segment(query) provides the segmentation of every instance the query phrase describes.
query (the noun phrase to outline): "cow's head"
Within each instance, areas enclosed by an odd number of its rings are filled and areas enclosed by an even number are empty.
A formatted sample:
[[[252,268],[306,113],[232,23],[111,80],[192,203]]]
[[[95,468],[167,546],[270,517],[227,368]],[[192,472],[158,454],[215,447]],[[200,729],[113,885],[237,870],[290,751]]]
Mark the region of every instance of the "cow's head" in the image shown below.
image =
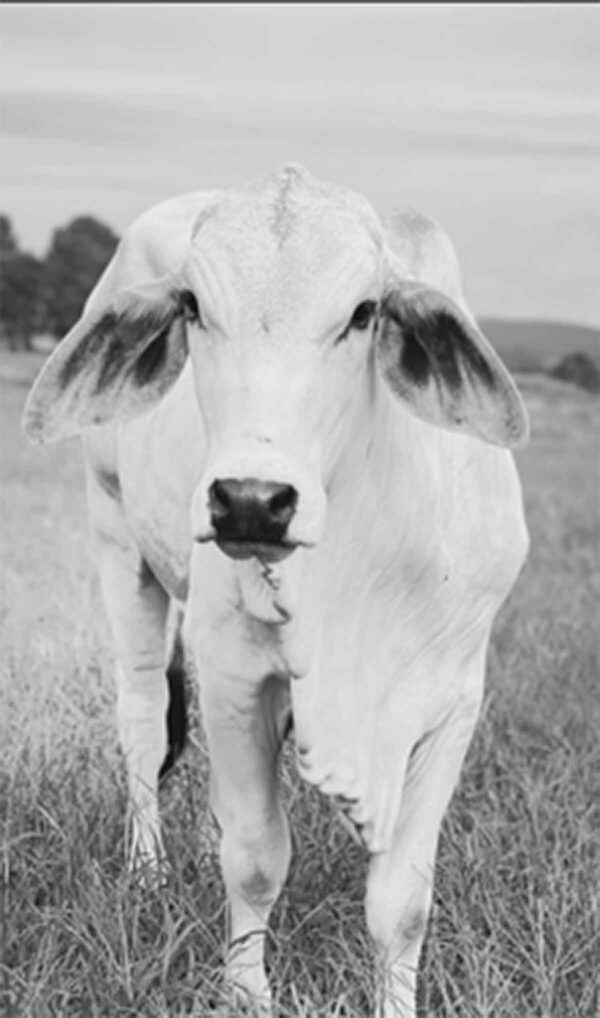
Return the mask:
[[[209,445],[208,460],[191,508],[195,539],[214,540],[232,557],[282,558],[299,545],[314,546],[323,531],[327,494],[348,448],[359,439],[375,403],[393,393],[411,413],[430,423],[502,446],[518,445],[526,437],[526,417],[514,383],[464,307],[442,291],[402,276],[397,257],[386,244],[384,231],[368,203],[352,193],[322,185],[297,167],[287,167],[263,183],[215,198],[193,222],[183,258],[157,279],[148,267],[157,261],[133,250],[135,235],[126,237],[80,321],[52,355],[30,395],[24,418],[25,431],[38,442],[68,436],[90,425],[127,420],[151,406],[171,387],[189,354]]]

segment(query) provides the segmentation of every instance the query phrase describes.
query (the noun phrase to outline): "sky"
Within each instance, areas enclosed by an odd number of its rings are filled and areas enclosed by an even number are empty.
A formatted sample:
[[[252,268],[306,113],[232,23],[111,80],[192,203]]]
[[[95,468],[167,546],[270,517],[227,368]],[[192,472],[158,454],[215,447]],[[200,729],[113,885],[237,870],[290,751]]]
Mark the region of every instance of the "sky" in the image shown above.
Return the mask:
[[[318,177],[362,192],[380,213],[410,206],[437,218],[453,239],[462,266],[466,295],[475,313],[600,325],[600,7],[592,5],[263,5],[259,4],[17,5],[0,6],[0,208],[10,215],[21,246],[42,256],[54,230],[79,214],[94,214],[119,233],[152,204],[182,192],[235,186],[265,176],[287,161],[301,162]]]

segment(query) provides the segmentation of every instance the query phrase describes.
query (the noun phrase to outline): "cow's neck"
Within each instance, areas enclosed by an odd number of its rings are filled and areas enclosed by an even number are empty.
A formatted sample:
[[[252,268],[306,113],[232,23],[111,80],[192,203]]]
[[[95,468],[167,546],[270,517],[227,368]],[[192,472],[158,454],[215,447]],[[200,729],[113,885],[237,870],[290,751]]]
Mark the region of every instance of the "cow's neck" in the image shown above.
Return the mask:
[[[358,409],[354,423],[354,439],[337,460],[328,485],[328,521],[323,541],[316,549],[298,549],[288,560],[270,566],[253,559],[235,564],[235,569],[245,611],[254,618],[272,626],[272,638],[282,646],[291,676],[307,674],[317,653],[323,621],[336,598],[365,571],[364,582],[376,588],[403,568],[406,555],[413,559],[431,550],[431,537],[441,506],[435,468],[435,448],[437,430],[423,425],[399,407],[378,379],[368,400]]]
[[[344,553],[349,554],[355,541],[372,539],[368,544],[382,549],[387,562],[402,549],[409,534],[412,545],[428,539],[442,510],[439,463],[445,436],[440,430],[417,419],[400,404],[376,371],[368,396],[358,408],[353,430],[355,438],[345,448],[337,463],[328,486],[328,521],[326,542],[329,560],[337,547],[343,547]]]

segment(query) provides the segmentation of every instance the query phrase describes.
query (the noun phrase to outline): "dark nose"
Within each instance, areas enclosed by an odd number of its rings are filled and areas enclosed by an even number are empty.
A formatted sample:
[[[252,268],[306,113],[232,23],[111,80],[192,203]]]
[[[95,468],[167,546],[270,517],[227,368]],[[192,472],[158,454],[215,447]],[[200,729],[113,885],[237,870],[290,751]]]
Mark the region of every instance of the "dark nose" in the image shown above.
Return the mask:
[[[283,539],[289,523],[295,512],[298,500],[298,492],[290,485],[253,480],[219,479],[214,481],[209,490],[209,505],[211,519],[218,541],[280,543]]]

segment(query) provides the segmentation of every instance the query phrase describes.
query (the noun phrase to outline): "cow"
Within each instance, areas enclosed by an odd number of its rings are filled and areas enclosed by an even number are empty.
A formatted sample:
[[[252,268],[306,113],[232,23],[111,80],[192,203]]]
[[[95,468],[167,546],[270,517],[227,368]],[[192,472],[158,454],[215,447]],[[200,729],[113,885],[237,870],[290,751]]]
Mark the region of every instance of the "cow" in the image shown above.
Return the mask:
[[[292,163],[248,187],[186,195],[153,207],[128,229],[78,321],[49,358],[27,399],[24,432],[36,443],[82,434],[93,547],[116,653],[117,715],[132,808],[131,866],[159,873],[163,858],[157,802],[157,776],[171,765],[185,742],[182,646],[194,664],[210,761],[210,804],[220,828],[220,859],[228,899],[230,939],[224,972],[234,998],[269,1015],[271,995],[262,957],[269,915],[286,879],[291,850],[289,825],[278,795],[276,767],[280,747],[292,728],[298,773],[341,806],[369,855],[365,902],[366,922],[382,969],[376,1014],[389,1018],[414,1018],[417,967],[431,900],[438,831],[479,715],[491,622],[517,579],[529,546],[519,481],[511,450],[528,440],[527,414],[513,379],[482,334],[464,299],[452,242],[436,222],[416,212],[394,213],[382,221],[364,197],[321,181]],[[184,623],[166,640],[171,605],[179,605]]]

